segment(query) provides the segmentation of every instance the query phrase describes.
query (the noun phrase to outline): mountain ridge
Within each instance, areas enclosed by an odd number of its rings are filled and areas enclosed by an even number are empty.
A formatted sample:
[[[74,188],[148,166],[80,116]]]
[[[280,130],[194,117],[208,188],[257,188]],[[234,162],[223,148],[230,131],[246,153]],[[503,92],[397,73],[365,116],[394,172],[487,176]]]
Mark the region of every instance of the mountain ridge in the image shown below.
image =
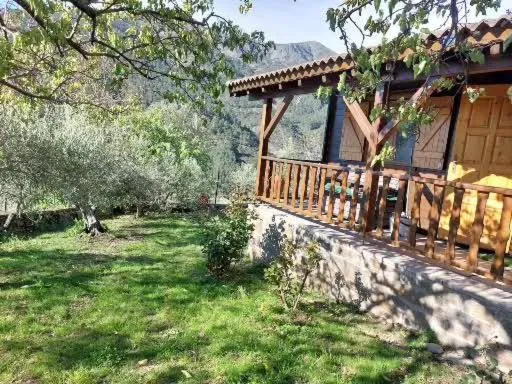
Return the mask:
[[[275,49],[271,49],[260,61],[249,64],[244,63],[236,54],[233,54],[233,59],[236,63],[237,71],[236,77],[243,77],[272,71],[304,63],[331,56],[336,55],[336,52],[323,45],[322,43],[315,41],[305,41],[303,42],[275,44]]]

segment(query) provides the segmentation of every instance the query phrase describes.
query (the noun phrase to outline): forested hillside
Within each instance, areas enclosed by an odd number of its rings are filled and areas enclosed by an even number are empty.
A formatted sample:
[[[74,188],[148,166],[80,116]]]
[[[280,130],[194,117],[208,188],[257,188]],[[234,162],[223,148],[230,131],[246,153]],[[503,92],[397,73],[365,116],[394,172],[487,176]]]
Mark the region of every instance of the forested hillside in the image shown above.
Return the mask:
[[[326,106],[310,95],[296,97],[270,141],[270,152],[276,155],[293,158],[314,159],[320,156],[321,145],[323,137],[323,128],[326,118]],[[277,44],[276,49],[271,51],[262,61],[248,65],[244,65],[238,60],[239,76],[248,76],[294,65],[333,55],[336,53],[316,41],[286,44]],[[246,135],[232,131],[231,139],[237,141],[236,146],[239,152],[252,156],[256,154],[257,139],[256,135],[261,112],[261,101],[250,101],[245,97],[229,98],[224,99],[225,107],[224,112],[240,123],[239,132],[254,132],[254,137],[248,140],[240,140],[241,137],[247,139]],[[240,160],[245,160],[241,156]]]

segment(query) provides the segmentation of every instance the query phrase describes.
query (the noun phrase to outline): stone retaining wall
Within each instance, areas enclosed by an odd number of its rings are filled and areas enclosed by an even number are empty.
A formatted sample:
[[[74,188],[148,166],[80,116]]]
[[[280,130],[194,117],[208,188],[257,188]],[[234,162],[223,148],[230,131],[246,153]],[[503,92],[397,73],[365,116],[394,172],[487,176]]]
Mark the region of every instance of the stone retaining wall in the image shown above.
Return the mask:
[[[78,212],[75,208],[65,208],[67,209],[49,210],[34,212],[23,212],[21,217],[14,217],[9,227],[8,232],[13,233],[21,233],[32,232],[47,228],[53,228],[65,225],[69,225],[73,223],[75,219],[79,217]],[[2,214],[0,217],[0,229],[7,220],[8,214]]]
[[[449,269],[428,263],[404,250],[393,248],[382,243],[363,238],[359,234],[337,230],[269,206],[261,205],[255,208],[259,216],[250,246],[252,259],[267,261],[277,256],[284,237],[292,236],[302,242],[315,241],[319,242],[324,259],[319,270],[310,282],[312,286],[334,300],[352,303],[378,317],[415,329],[431,329],[437,336],[441,344],[453,348],[465,349],[497,343],[493,349],[503,369],[512,370],[512,289]]]

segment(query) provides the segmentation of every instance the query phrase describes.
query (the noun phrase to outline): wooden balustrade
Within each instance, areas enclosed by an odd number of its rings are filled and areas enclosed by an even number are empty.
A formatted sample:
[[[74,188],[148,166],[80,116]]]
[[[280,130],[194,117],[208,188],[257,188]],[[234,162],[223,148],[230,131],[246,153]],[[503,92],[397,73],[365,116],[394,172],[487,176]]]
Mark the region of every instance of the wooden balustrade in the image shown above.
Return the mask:
[[[510,238],[510,227],[512,219],[512,189],[499,188],[414,176],[395,175],[387,172],[374,172],[380,179],[380,191],[375,202],[377,212],[368,212],[367,215],[376,215],[375,228],[370,235],[396,246],[406,246],[422,253],[427,259],[437,259],[449,264],[499,280],[504,279],[507,243]],[[353,230],[358,229],[362,218],[358,217],[362,168],[275,158],[268,156],[263,156],[264,181],[261,200],[332,225]],[[495,194],[503,203],[501,217],[494,239],[494,261],[485,263],[479,260],[480,242],[484,229],[487,201],[490,194]],[[468,232],[469,250],[457,246],[461,214],[465,196],[470,193],[476,194],[477,198],[473,224]],[[410,189],[412,199],[409,203],[409,228],[405,237],[401,237],[400,227],[404,222],[403,214],[407,206],[406,201]],[[440,239],[438,235],[442,213],[449,216],[449,223],[446,238]],[[428,212],[420,212],[422,199],[428,189],[433,191]],[[420,217],[428,216],[428,227],[419,232]],[[451,196],[449,205],[444,197]],[[506,283],[512,283],[512,279],[505,279]],[[424,244],[420,247],[419,237]]]

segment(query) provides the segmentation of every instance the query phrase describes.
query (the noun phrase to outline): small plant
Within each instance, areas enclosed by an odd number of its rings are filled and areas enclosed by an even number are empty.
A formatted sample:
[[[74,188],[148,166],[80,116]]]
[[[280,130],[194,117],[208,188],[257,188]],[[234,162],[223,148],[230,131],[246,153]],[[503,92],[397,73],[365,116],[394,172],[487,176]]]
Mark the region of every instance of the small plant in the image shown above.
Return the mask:
[[[460,380],[460,384],[484,384],[488,383],[503,384],[512,383],[512,370],[507,375],[499,369],[498,362],[492,352],[495,341],[494,337],[482,346],[473,351],[477,353],[480,357],[480,361],[470,366],[471,372]]]
[[[281,301],[286,310],[291,310],[293,313],[297,308],[304,290],[307,279],[318,267],[322,258],[320,253],[318,243],[312,242],[305,246],[301,246],[295,241],[291,239],[286,239],[280,255],[265,271],[265,278],[277,287]],[[301,263],[297,264],[299,252],[302,253]]]
[[[223,214],[210,218],[205,224],[204,228],[205,242],[203,246],[203,252],[206,256],[208,269],[215,277],[222,277],[228,270],[232,264],[239,261],[243,258],[254,227],[253,221],[256,217],[253,211],[247,207],[247,205],[242,198],[236,197]]]

